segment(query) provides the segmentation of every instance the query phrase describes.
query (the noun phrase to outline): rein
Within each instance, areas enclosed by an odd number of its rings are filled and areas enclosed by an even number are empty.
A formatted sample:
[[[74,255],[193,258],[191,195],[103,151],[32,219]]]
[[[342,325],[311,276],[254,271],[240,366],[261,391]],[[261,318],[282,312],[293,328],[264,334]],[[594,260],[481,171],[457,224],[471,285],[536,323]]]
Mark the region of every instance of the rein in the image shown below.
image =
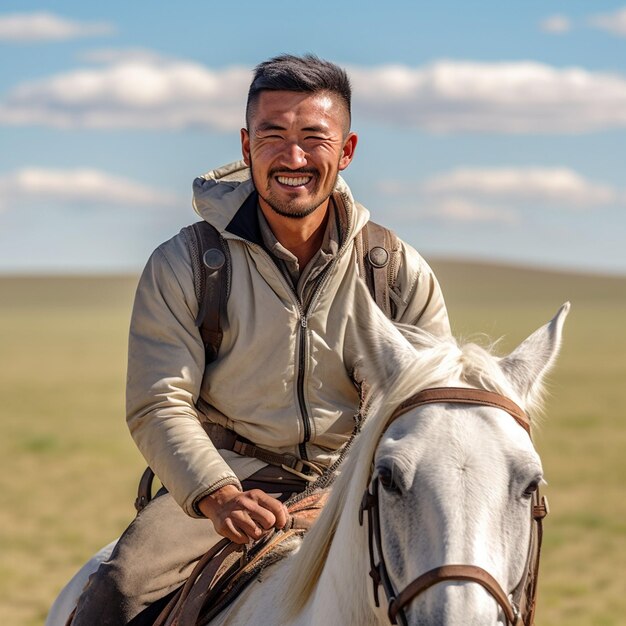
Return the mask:
[[[538,488],[534,493],[530,512],[531,534],[524,572],[518,584],[508,595],[491,574],[479,566],[464,564],[447,564],[432,569],[419,576],[398,593],[393,587],[383,555],[380,519],[379,493],[379,481],[376,476],[364,493],[359,513],[359,523],[363,525],[363,513],[367,512],[370,568],[376,606],[380,606],[378,587],[383,586],[388,602],[388,616],[392,624],[406,626],[408,622],[404,609],[412,600],[429,588],[442,582],[451,581],[473,582],[482,585],[503,610],[508,626],[532,626],[534,622],[539,562],[542,537],[542,520],[548,513],[547,499],[539,496]],[[488,406],[504,410],[531,436],[530,419],[518,405],[502,395],[484,390],[464,388],[445,387],[426,389],[404,401],[392,414],[385,425],[383,432],[397,419],[410,410],[423,405],[435,403],[451,403]],[[375,551],[380,557],[376,564]]]

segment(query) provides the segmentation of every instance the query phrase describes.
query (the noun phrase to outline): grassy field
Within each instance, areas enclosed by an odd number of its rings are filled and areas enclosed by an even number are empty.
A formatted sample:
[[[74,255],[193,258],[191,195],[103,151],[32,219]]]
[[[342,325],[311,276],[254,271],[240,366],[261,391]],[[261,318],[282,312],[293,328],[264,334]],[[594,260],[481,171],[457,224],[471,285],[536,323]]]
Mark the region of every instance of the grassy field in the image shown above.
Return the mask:
[[[90,554],[121,532],[133,516],[134,488],[143,464],[128,435],[123,419],[126,336],[135,278],[0,278],[0,499],[0,623],[15,626],[41,625],[49,605],[64,582]],[[482,332],[493,338],[504,336],[499,349],[506,352],[554,314],[562,302],[570,300],[573,306],[566,328],[563,352],[552,378],[545,422],[535,438],[544,460],[552,512],[547,521],[538,624],[545,626],[619,626],[626,612],[623,576],[626,571],[626,500],[623,483],[626,472],[626,329],[626,279],[570,275],[474,264],[432,263],[443,285],[456,334],[467,338]]]

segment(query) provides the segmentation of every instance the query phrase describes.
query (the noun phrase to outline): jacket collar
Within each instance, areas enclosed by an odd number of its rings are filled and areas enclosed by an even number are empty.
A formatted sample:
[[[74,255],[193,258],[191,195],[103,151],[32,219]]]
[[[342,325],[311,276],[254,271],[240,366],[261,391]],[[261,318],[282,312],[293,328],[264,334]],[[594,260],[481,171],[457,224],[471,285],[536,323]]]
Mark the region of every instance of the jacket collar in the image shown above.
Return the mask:
[[[258,203],[258,194],[254,190],[247,198],[237,211],[232,219],[226,227],[226,231],[247,240],[258,244],[263,245],[263,239],[259,223],[257,207]]]

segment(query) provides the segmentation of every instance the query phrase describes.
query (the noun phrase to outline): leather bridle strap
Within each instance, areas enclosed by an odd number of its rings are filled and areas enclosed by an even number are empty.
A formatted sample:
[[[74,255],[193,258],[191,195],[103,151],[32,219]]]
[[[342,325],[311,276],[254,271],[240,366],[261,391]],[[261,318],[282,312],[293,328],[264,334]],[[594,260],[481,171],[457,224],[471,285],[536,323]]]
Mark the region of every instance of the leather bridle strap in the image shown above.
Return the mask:
[[[497,581],[485,570],[475,565],[444,565],[428,571],[420,576],[403,589],[399,595],[392,599],[389,605],[388,613],[392,623],[396,623],[397,613],[414,598],[429,588],[442,582],[451,581],[464,581],[477,583],[481,585],[490,593],[500,606],[510,624],[516,624],[517,616],[505,593]]]
[[[399,405],[387,422],[387,426],[404,413],[420,405],[439,403],[457,403],[488,406],[501,409],[508,413],[519,425],[523,427],[530,436],[531,432],[530,420],[523,410],[515,403],[509,399],[499,394],[485,390],[457,387],[448,387],[438,388],[434,387],[424,390],[412,396]]]

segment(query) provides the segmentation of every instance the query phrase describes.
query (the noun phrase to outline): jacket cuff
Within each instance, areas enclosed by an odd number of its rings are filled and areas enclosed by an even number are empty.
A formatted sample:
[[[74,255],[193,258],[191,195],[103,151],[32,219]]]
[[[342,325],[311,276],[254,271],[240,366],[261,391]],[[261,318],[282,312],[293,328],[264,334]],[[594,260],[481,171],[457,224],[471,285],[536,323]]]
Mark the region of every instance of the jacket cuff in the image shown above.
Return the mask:
[[[197,493],[191,495],[184,507],[185,512],[191,517],[205,519],[204,515],[199,509],[198,504],[203,498],[213,493],[223,487],[229,485],[235,485],[239,490],[243,490],[239,480],[236,476],[232,475],[221,479],[207,488],[204,488]],[[190,505],[186,504],[190,502]]]

